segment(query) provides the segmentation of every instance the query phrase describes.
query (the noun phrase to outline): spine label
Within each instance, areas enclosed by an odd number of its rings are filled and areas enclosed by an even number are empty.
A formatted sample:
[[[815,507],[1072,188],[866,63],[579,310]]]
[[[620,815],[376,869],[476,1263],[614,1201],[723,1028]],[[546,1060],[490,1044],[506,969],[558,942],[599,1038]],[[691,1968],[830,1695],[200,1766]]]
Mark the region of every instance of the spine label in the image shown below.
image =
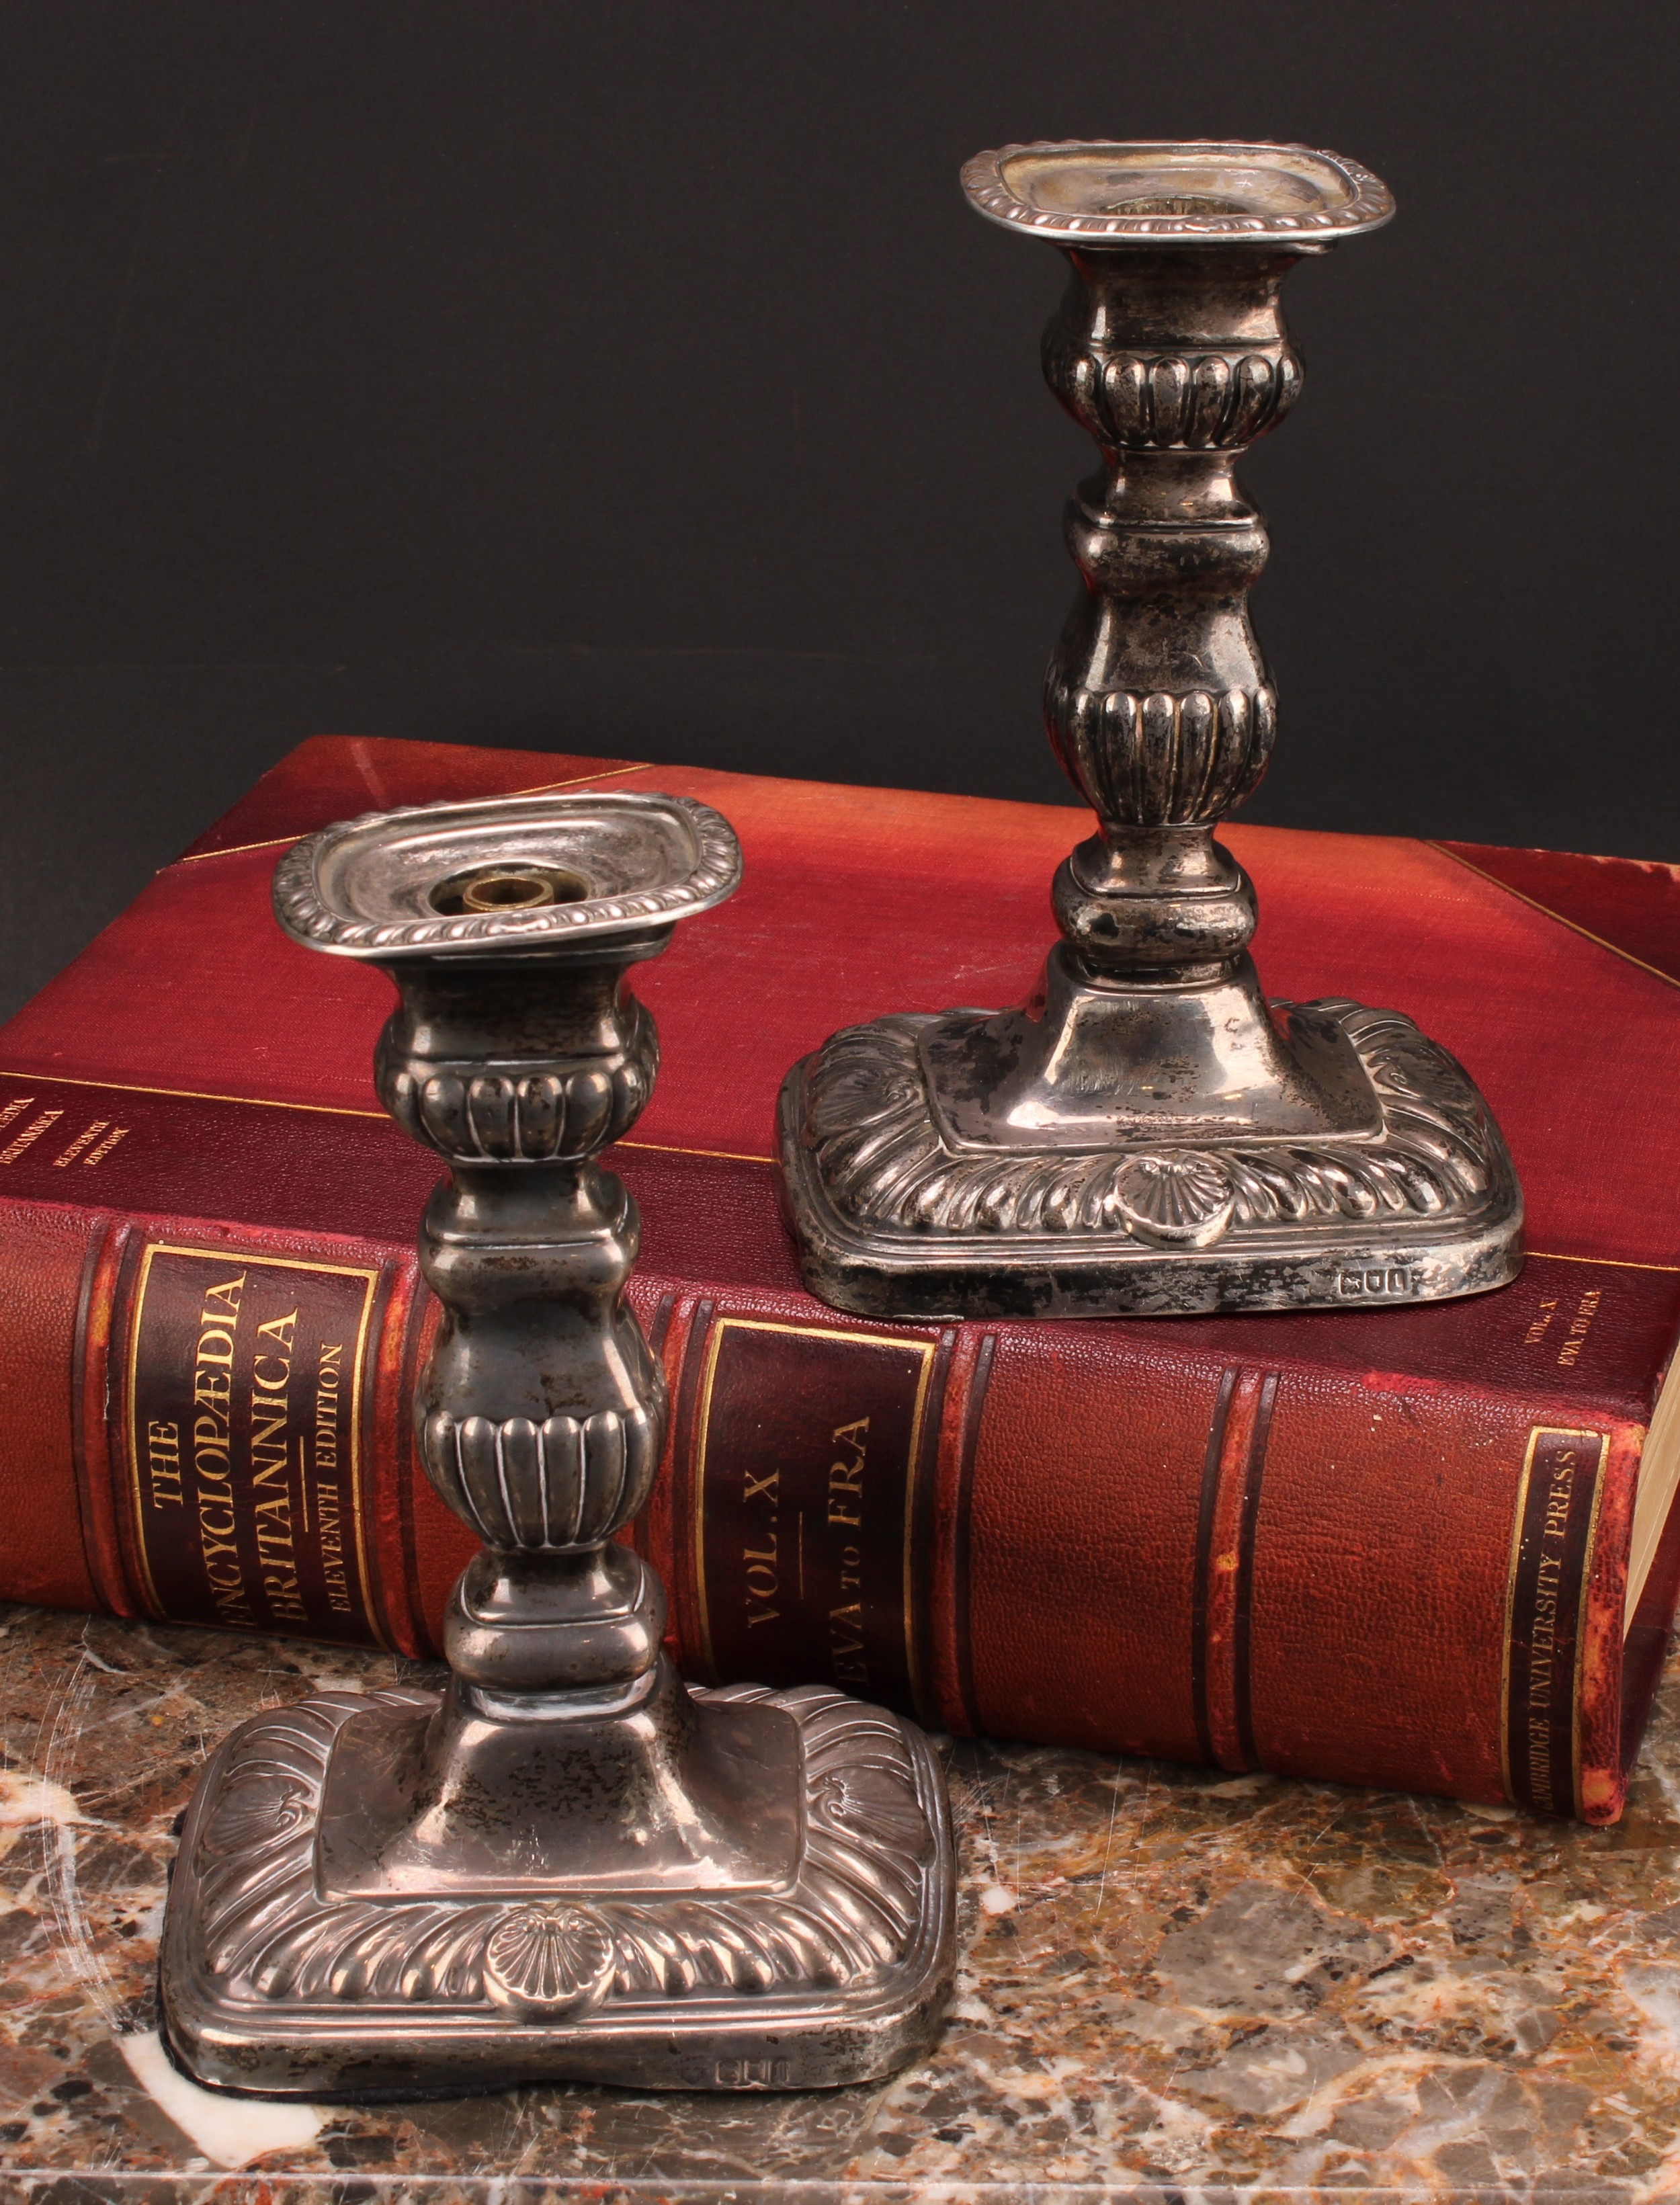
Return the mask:
[[[1580,1666],[1585,1643],[1584,1610],[1591,1580],[1607,1438],[1600,1432],[1535,1426],[1530,1435],[1515,1510],[1507,1590],[1502,1700],[1504,1779],[1507,1797],[1515,1804],[1558,1816],[1578,1816]]]
[[[772,1685],[826,1679],[848,1692],[911,1707],[921,1697],[912,1590],[917,1503],[932,1434],[929,1410],[942,1351],[935,1340],[873,1336],[819,1327],[720,1316],[705,1339],[693,1457],[693,1563],[704,1667],[715,1679],[747,1677]]]
[[[382,1276],[378,1269],[255,1256],[243,1251],[155,1243],[143,1249],[134,1280],[125,1374],[128,1524],[140,1588],[153,1615],[169,1620],[285,1632],[355,1643],[377,1643],[362,1539],[364,1401],[370,1341]]]

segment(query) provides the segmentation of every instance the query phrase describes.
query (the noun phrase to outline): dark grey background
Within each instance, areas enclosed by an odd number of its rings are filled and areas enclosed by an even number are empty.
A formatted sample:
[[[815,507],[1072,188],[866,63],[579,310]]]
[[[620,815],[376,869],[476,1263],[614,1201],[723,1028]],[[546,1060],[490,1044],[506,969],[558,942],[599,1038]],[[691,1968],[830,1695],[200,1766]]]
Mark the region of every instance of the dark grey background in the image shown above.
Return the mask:
[[[978,222],[957,193],[959,162],[979,146],[1042,135],[1300,138],[1356,154],[1396,189],[1397,223],[1291,277],[1288,304],[1309,366],[1303,404],[1246,469],[1275,539],[1255,611],[1285,698],[1279,758],[1250,817],[1680,857],[1669,640],[1675,387],[1675,9],[1523,0],[8,0],[0,19],[0,725],[7,797],[0,887],[6,1008],[58,966],[176,850],[297,739],[324,729],[567,749],[1031,797],[1066,794],[1036,727],[1039,674],[1072,589],[1058,516],[1090,449],[1038,382],[1036,337],[1061,281],[1054,254]]]

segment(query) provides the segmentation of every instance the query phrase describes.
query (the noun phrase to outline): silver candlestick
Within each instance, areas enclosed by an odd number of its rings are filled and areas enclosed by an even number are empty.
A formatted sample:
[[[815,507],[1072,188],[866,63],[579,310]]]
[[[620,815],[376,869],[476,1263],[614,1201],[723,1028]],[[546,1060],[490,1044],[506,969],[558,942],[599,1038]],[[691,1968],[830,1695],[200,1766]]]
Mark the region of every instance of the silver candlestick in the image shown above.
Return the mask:
[[[1072,276],[1042,351],[1051,390],[1099,444],[1103,464],[1068,506],[1067,535],[1083,584],[1048,668],[1044,716],[1056,752],[1099,823],[1055,875],[1052,902],[1062,934],[1036,994],[1018,1009],[889,1017],[839,1033],[791,1073],[783,1097],[782,1153],[788,1202],[811,1290],[844,1309],[908,1316],[1092,1315],[1405,1304],[1497,1287],[1520,1268],[1522,1198],[1502,1138],[1465,1072],[1402,1014],[1339,999],[1267,1007],[1247,946],[1256,920],[1253,887],[1214,830],[1263,773],[1273,740],[1276,698],[1245,608],[1268,541],[1232,472],[1239,453],[1283,419],[1302,380],[1279,312],[1279,285],[1297,260],[1387,221],[1393,201],[1376,177],[1342,158],[1288,145],[1093,143],[1015,146],[979,155],[963,171],[971,201],[996,223],[1059,246]]]
[[[624,1296],[640,1232],[635,1202],[596,1156],[631,1126],[650,1096],[658,1062],[654,1022],[624,986],[627,968],[664,948],[676,921],[721,902],[740,876],[736,838],[718,814],[690,800],[623,793],[513,799],[374,815],[325,830],[286,855],[274,883],[277,914],[296,942],[385,968],[401,996],[375,1058],[380,1097],[395,1120],[449,1165],[424,1214],[419,1256],[444,1316],[415,1401],[416,1438],[430,1482],[485,1542],[455,1587],[445,1628],[448,1690],[319,1694],[249,1721],[216,1754],[188,1810],[164,1933],[161,1998],[169,2043],[204,2083],[276,2095],[398,2096],[567,2077],[644,2087],[804,2088],[878,2077],[927,2047],[953,1974],[953,1874],[947,1806],[935,1761],[915,1727],[827,1689],[686,1691],[661,1650],[667,1609],[658,1579],[616,1535],[645,1501],[665,1441],[666,1383]]]

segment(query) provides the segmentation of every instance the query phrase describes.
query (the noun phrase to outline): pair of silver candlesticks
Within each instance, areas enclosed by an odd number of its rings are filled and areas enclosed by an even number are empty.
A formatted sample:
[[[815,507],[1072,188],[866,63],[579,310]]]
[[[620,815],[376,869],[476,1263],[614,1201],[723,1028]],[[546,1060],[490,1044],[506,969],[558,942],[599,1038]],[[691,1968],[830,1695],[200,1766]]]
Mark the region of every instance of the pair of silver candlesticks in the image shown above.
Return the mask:
[[[164,2028],[178,2059],[209,2084],[312,2097],[402,2095],[563,2077],[652,2087],[771,2088],[848,2083],[887,2073],[931,2042],[953,1974],[953,1861],[939,1767],[914,1726],[825,1688],[686,1690],[665,1658],[662,1588],[617,1534],[644,1501],[664,1447],[666,1386],[623,1293],[638,1245],[636,1204],[597,1156],[630,1128],[652,1091],[657,1039],[625,975],[736,887],[740,853],[727,823],[694,801],[616,793],[447,805],[353,820],[302,841],[279,865],[275,905],[295,941],[383,968],[401,996],[375,1059],[384,1107],[450,1168],[424,1215],[419,1257],[444,1316],[413,1410],[426,1475],[484,1544],[454,1588],[446,1626],[448,1691],[323,1693],[246,1722],[207,1768],[185,1824],[162,1955]],[[1279,145],[1050,144],[977,156],[963,181],[983,215],[1059,246],[1072,278],[1044,342],[1046,377],[1103,456],[1067,510],[1083,588],[1051,661],[1044,705],[1051,740],[1099,823],[1054,877],[1060,940],[1028,1007],[883,1019],[840,1033],[789,1074],[782,1101],[782,1167],[810,1286],[843,1310],[927,1319],[1266,1310],[1432,1299],[1499,1286],[1520,1264],[1521,1197],[1502,1140],[1464,1072],[1401,1014],[1339,1000],[1268,1007],[1250,956],[1254,889],[1213,830],[1265,770],[1276,704],[1244,607],[1267,539],[1232,474],[1237,455],[1284,417],[1302,380],[1278,305],[1293,264],[1390,217],[1386,188],[1350,160]]]

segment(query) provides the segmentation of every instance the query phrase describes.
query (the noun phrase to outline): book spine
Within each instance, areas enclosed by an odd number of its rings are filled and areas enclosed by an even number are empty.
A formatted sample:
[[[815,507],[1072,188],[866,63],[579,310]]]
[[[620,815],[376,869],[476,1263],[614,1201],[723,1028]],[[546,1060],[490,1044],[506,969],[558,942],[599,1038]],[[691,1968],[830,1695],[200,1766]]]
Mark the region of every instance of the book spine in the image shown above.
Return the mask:
[[[673,1408],[666,1462],[634,1538],[668,1580],[676,1655],[702,1680],[822,1680],[907,1709],[934,1727],[1502,1803],[1601,1822],[1617,1816],[1680,1581],[1680,1544],[1666,1539],[1625,1647],[1621,1620],[1641,1424],[1489,1388],[1393,1380],[1364,1370],[1234,1358],[1192,1328],[1170,1352],[1123,1325],[888,1325],[846,1320],[793,1291],[686,1281],[643,1271],[631,1296],[668,1370]],[[15,1531],[0,1563],[0,1594],[16,1599],[435,1654],[447,1590],[476,1542],[425,1484],[413,1448],[407,1406],[433,1315],[407,1245],[0,1198],[0,1448]]]

